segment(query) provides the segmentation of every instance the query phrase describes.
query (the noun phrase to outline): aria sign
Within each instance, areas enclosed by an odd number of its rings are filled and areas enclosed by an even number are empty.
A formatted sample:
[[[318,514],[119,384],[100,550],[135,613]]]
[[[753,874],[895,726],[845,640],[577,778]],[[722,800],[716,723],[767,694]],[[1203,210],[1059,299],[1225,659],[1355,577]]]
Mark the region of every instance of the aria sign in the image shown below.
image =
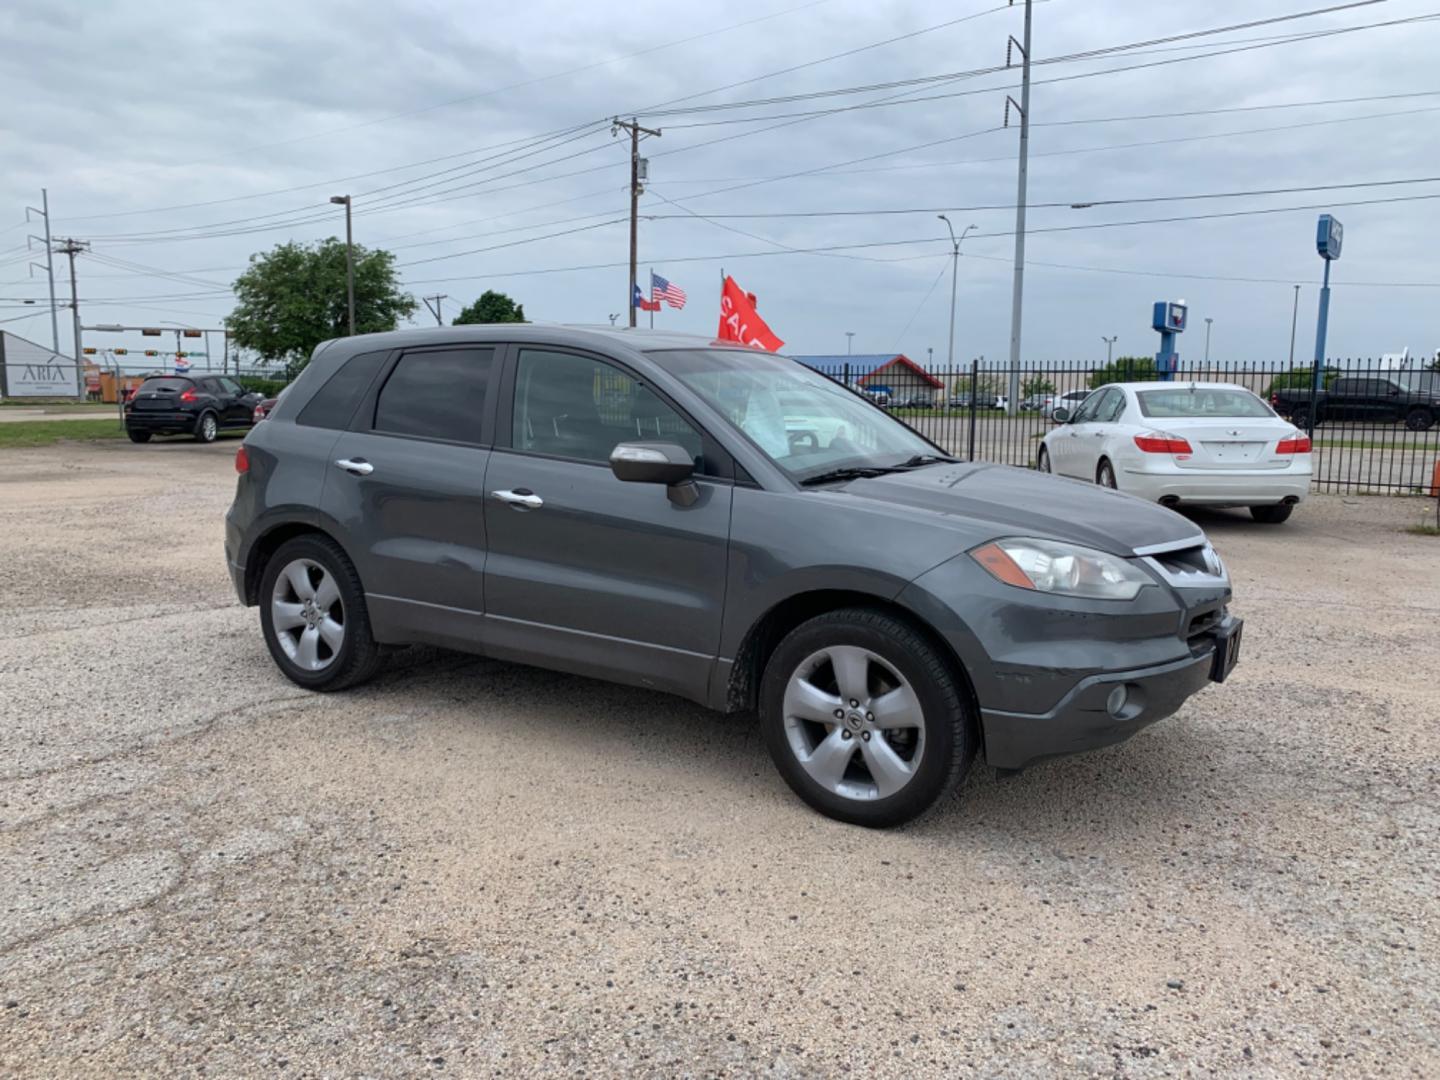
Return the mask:
[[[60,355],[51,350],[10,333],[0,333],[0,396],[16,398],[27,397],[75,397],[77,393],[76,363],[71,359]]]

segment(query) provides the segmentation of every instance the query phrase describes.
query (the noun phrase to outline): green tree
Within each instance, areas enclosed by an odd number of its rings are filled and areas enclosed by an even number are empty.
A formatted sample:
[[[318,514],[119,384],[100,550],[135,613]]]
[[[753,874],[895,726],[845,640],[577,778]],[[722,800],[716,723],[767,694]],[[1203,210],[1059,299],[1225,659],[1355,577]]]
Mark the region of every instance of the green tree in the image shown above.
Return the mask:
[[[317,344],[348,333],[348,311],[345,244],[334,237],[308,244],[286,243],[251,257],[249,266],[233,283],[237,303],[225,321],[235,345],[256,352],[262,364],[283,363],[293,372],[304,367]],[[354,247],[355,324],[357,334],[395,330],[399,320],[412,314],[417,306],[414,298],[400,289],[391,252]]]
[[[521,323],[526,322],[522,305],[517,304],[506,294],[492,290],[487,290],[473,303],[464,309],[453,321],[453,325],[502,323]]]
[[[1121,357],[1108,364],[1092,372],[1089,379],[1090,388],[1095,389],[1108,384],[1121,382],[1154,381],[1158,378],[1154,357]]]
[[[1021,384],[1021,398],[1028,398],[1043,394],[1054,394],[1055,386],[1053,382],[1047,378],[1040,376],[1032,376],[1023,380]]]
[[[1263,396],[1268,399],[1275,391],[1284,389],[1308,390],[1313,384],[1313,367],[1298,367],[1276,375],[1265,390]],[[1335,369],[1327,367],[1323,374],[1323,386],[1327,389],[1340,374]]]

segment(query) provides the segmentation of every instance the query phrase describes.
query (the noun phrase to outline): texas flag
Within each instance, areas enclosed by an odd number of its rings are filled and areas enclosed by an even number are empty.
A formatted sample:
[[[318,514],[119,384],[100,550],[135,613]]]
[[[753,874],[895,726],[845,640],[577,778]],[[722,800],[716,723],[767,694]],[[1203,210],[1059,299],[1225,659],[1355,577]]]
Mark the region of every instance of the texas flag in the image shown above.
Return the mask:
[[[633,306],[644,311],[658,311],[661,306],[660,300],[646,300],[639,285],[637,283],[634,287],[633,300]]]

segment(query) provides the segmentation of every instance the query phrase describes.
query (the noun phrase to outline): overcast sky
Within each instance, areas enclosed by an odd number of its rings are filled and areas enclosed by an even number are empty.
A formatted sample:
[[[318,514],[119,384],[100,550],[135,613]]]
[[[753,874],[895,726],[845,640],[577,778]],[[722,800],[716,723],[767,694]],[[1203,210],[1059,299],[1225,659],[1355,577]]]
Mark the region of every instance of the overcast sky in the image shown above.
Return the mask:
[[[654,116],[657,103],[709,106],[970,71],[1004,63],[1007,35],[1022,35],[1022,9],[991,0],[873,4],[854,0],[593,4],[253,2],[231,5],[89,0],[9,0],[0,11],[0,102],[0,318],[2,327],[48,344],[49,318],[16,299],[45,296],[44,277],[26,278],[24,211],[48,187],[55,233],[92,241],[95,255],[78,259],[84,322],[220,324],[230,306],[224,290],[255,250],[344,233],[330,194],[354,193],[356,242],[393,249],[414,295],[444,293],[449,316],[488,287],[511,293],[534,321],[599,322],[626,308],[628,150],[606,127],[534,147],[520,142],[631,111],[664,134],[645,143],[652,183],[641,203],[640,260],[689,291],[685,311],[662,310],[656,324],[710,335],[716,327],[721,266],[760,298],[760,309],[793,353],[845,353],[901,351],[920,361],[946,359],[950,247],[937,208],[973,231],[960,258],[956,360],[1008,355],[1018,128],[1000,129],[1016,72],[724,111]],[[1152,301],[1185,298],[1192,312],[1181,355],[1203,356],[1206,317],[1213,319],[1212,359],[1284,361],[1289,351],[1293,283],[1302,283],[1296,359],[1310,356],[1322,265],[1313,247],[1318,206],[1332,206],[1346,228],[1344,257],[1335,267],[1329,352],[1340,357],[1440,348],[1440,269],[1435,252],[1440,200],[1440,182],[1071,209],[1070,203],[1440,177],[1440,20],[1274,44],[1275,39],[1440,12],[1435,0],[1389,0],[1340,12],[1087,60],[1037,65],[1033,99],[1023,354],[1030,364],[1104,359],[1102,336],[1119,335],[1117,353],[1153,354]],[[1180,3],[1052,0],[1034,6],[1035,61],[1322,7],[1322,0]],[[1063,231],[1068,226],[1275,208],[1298,208],[1248,216]],[[898,210],[906,215],[703,219],[699,215]],[[903,95],[899,104],[812,117],[780,116]],[[1220,108],[1245,111],[1152,119],[1112,119]],[[814,255],[784,249],[884,244]],[[687,128],[737,116],[770,120]]]

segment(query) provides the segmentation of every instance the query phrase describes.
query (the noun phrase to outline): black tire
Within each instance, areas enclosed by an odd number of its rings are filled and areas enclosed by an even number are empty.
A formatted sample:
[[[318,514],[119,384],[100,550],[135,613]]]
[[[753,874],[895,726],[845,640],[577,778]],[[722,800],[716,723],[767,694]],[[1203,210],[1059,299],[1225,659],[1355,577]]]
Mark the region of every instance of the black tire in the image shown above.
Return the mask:
[[[889,828],[915,819],[957,788],[974,758],[978,742],[976,717],[972,717],[960,675],[946,656],[909,622],[886,612],[864,608],[846,608],[813,617],[789,633],[770,655],[760,687],[760,719],[767,746],[780,774],[795,793],[815,810],[836,820],[871,828]],[[846,645],[859,646],[878,656],[911,684],[923,714],[924,750],[914,775],[900,790],[885,798],[853,799],[828,790],[805,771],[788,740],[783,706],[787,684],[800,665],[816,651]]]
[[[142,444],[149,442],[152,436],[152,432],[127,428],[127,436],[132,443]]]
[[[218,419],[215,413],[207,410],[200,415],[197,419],[193,433],[194,440],[208,444],[214,442],[218,436],[219,428]]]
[[[1412,431],[1426,431],[1434,424],[1434,418],[1430,410],[1424,407],[1412,408],[1405,418],[1405,427]]]
[[[1039,449],[1037,456],[1037,470],[1043,473],[1052,473],[1052,469],[1050,459],[1047,448],[1042,445]]]
[[[1283,503],[1279,504],[1257,505],[1249,507],[1253,519],[1260,523],[1273,525],[1282,523],[1289,519],[1293,510],[1293,504]]]
[[[1099,460],[1096,476],[1096,483],[1100,486],[1114,490],[1118,490],[1118,483],[1112,462],[1105,458]]]
[[[1305,430],[1311,430],[1310,419],[1310,411],[1308,406],[1297,406],[1291,411],[1288,420],[1298,428]]]
[[[339,545],[328,537],[312,534],[295,538],[281,545],[271,556],[262,573],[259,599],[262,633],[274,661],[286,677],[303,688],[322,692],[337,691],[363,682],[373,677],[381,658],[381,650],[372,635],[362,586],[355,568]],[[335,578],[344,612],[345,635],[341,647],[329,664],[319,672],[307,671],[291,660],[280,643],[274,624],[271,601],[281,570],[300,557],[316,562]]]

